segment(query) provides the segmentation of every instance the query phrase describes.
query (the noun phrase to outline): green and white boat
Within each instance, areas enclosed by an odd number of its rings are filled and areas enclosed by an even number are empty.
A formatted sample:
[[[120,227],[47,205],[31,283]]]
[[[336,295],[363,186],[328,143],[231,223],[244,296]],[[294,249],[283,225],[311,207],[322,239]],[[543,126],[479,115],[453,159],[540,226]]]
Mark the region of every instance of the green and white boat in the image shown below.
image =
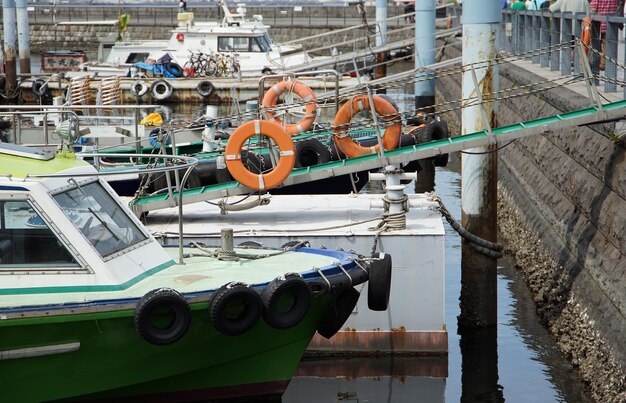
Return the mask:
[[[372,273],[378,280],[370,284],[368,297],[378,309],[388,301],[391,260],[388,254],[369,259],[352,253],[293,246],[278,250],[233,246],[227,230],[220,246],[191,245],[173,249],[163,248],[87,162],[30,148],[0,143],[0,254],[0,369],[3,401],[85,400],[118,398],[183,401],[279,394],[285,389],[315,331],[329,338],[343,325],[360,296],[354,287],[367,281]]]

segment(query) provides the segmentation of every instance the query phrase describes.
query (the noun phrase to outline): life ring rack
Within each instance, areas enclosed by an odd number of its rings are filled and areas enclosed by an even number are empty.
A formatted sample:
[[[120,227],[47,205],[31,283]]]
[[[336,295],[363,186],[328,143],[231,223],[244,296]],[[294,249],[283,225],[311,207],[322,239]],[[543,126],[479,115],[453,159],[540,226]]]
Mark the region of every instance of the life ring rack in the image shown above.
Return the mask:
[[[176,40],[179,42],[183,42],[185,38],[185,37],[184,33],[180,32],[176,34]]]
[[[290,135],[297,135],[305,132],[311,128],[317,116],[317,108],[316,97],[313,91],[303,83],[299,81],[282,81],[271,87],[265,94],[262,101],[262,105],[266,110],[268,120],[281,124],[284,122],[270,109],[276,107],[279,96],[286,92],[292,92],[299,96],[305,104],[305,115],[298,123],[292,124],[285,124],[286,131]]]
[[[345,155],[351,158],[366,155],[379,153],[380,148],[379,144],[369,147],[363,147],[352,139],[349,135],[348,131],[350,122],[357,113],[364,110],[370,111],[370,101],[368,95],[358,95],[353,98],[342,106],[337,113],[333,122],[335,143]],[[401,137],[401,121],[397,111],[389,101],[377,96],[372,96],[375,112],[380,115],[388,126],[386,128],[382,140],[382,144],[385,150],[391,150],[398,147]]]
[[[274,122],[262,120],[254,120],[245,123],[235,130],[230,137],[226,145],[225,152],[225,161],[228,169],[233,178],[243,185],[255,190],[264,190],[271,189],[281,184],[289,175],[293,169],[296,158],[294,145],[290,137],[282,126]],[[280,157],[277,165],[270,171],[266,173],[253,173],[247,169],[242,160],[242,149],[247,140],[255,135],[263,135],[268,137],[274,141],[280,150]]]

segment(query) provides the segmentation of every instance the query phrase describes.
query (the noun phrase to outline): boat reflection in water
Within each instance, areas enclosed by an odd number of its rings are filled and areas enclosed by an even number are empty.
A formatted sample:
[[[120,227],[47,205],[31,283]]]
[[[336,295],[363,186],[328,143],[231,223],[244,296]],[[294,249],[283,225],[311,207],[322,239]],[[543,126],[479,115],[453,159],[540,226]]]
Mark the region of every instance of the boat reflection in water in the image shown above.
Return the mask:
[[[446,379],[448,375],[448,356],[425,357],[415,356],[381,356],[379,357],[355,358],[348,359],[338,358],[310,361],[302,361],[282,398],[282,403],[331,402],[339,401],[378,402],[445,402]]]

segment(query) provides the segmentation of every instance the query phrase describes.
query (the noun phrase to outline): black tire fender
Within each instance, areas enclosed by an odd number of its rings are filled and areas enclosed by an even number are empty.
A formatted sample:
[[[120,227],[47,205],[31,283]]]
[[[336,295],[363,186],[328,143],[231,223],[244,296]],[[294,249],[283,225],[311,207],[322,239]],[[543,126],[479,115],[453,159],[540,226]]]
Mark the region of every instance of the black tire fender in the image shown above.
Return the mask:
[[[149,88],[147,84],[144,80],[135,80],[131,83],[130,88],[130,90],[132,94],[139,98],[143,96],[148,92]]]
[[[296,158],[295,167],[299,168],[311,166],[314,166],[331,161],[332,157],[330,149],[325,145],[316,139],[306,139],[304,140],[295,142],[296,154]]]
[[[369,273],[368,292],[368,308],[374,311],[384,311],[388,308],[391,286],[392,262],[391,255],[382,252],[372,255],[373,260],[370,265]]]
[[[215,89],[214,85],[209,81],[208,80],[204,80],[204,81],[199,82],[196,88],[196,89],[200,96],[205,97],[205,98],[210,96],[214,93]]]
[[[160,79],[153,82],[150,89],[152,97],[157,100],[161,101],[166,100],[172,95],[173,89],[171,85],[166,81],[162,79]]]
[[[331,304],[326,314],[318,326],[317,332],[328,340],[339,331],[348,319],[353,311],[361,294],[355,289],[351,287],[344,290],[336,296],[336,299]]]
[[[48,85],[45,80],[41,79],[36,79],[33,83],[31,87],[32,92],[36,95],[41,97],[46,95],[47,94],[49,89]]]
[[[261,298],[258,293],[244,284],[239,283],[222,286],[213,296],[209,304],[209,316],[212,323],[218,332],[228,336],[234,336],[242,334],[251,329],[257,322],[261,314],[262,308]],[[236,315],[232,317],[229,313],[233,307],[241,306]]]
[[[263,304],[263,317],[266,323],[272,327],[278,329],[284,329],[292,327],[298,324],[304,318],[308,311],[311,303],[312,295],[311,291],[307,283],[297,275],[288,275],[283,278],[278,278],[272,281],[262,292],[261,297]],[[289,306],[287,310],[283,310],[285,302],[283,298],[290,299],[287,302]]]
[[[148,342],[155,345],[168,345],[177,341],[185,335],[191,323],[191,310],[185,298],[175,290],[168,288],[159,288],[146,293],[141,299],[137,305],[135,311],[134,323],[138,336]],[[167,308],[173,317],[169,324],[165,327],[155,325],[153,318],[156,312]]]
[[[445,125],[438,121],[433,121],[428,127],[428,138],[431,140],[438,140],[448,138],[449,134]],[[434,166],[443,167],[447,166],[448,162],[448,154],[441,154],[433,157],[433,162]]]
[[[165,70],[173,76],[177,78],[183,77],[184,73],[183,68],[178,64],[174,62],[169,62],[164,65]]]

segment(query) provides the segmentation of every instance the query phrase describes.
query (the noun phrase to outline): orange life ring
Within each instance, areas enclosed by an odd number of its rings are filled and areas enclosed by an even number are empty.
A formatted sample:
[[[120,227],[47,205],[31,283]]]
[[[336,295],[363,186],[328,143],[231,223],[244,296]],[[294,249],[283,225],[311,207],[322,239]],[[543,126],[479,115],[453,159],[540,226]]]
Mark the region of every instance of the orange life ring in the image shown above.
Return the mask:
[[[271,189],[281,184],[290,174],[294,166],[296,158],[294,145],[290,137],[282,126],[274,122],[262,120],[254,120],[245,123],[235,130],[230,137],[226,145],[225,152],[225,161],[228,169],[233,178],[243,185],[256,190],[262,190]],[[277,165],[270,172],[256,174],[249,171],[245,166],[241,158],[241,151],[244,144],[250,137],[261,134],[272,139],[280,149],[280,157]]]
[[[337,113],[334,120],[334,136],[335,142],[339,147],[343,153],[349,157],[356,157],[364,155],[378,153],[380,148],[378,144],[371,147],[364,147],[353,141],[348,134],[349,124],[353,116],[362,110],[370,110],[370,104],[368,95],[359,95],[344,104]],[[401,123],[397,111],[389,102],[382,98],[377,96],[373,96],[374,108],[377,114],[383,117],[384,122],[395,122],[387,127],[382,138],[382,143],[385,150],[391,150],[397,148],[401,137]]]
[[[582,30],[581,38],[581,42],[583,43],[584,50],[586,55],[589,56],[591,40],[591,17],[588,16],[583,19],[581,26]]]
[[[181,32],[180,32],[176,34],[176,40],[179,42],[183,42],[185,37],[183,33]]]
[[[316,97],[313,91],[300,81],[282,81],[270,88],[266,93],[262,101],[262,106],[271,109],[277,105],[278,97],[286,91],[296,93],[306,104],[305,110],[306,114],[297,124],[286,124],[285,127],[289,135],[295,135],[306,132],[312,125],[316,118],[317,110]],[[267,118],[277,123],[282,124],[281,119],[274,115],[273,111],[267,110]]]

